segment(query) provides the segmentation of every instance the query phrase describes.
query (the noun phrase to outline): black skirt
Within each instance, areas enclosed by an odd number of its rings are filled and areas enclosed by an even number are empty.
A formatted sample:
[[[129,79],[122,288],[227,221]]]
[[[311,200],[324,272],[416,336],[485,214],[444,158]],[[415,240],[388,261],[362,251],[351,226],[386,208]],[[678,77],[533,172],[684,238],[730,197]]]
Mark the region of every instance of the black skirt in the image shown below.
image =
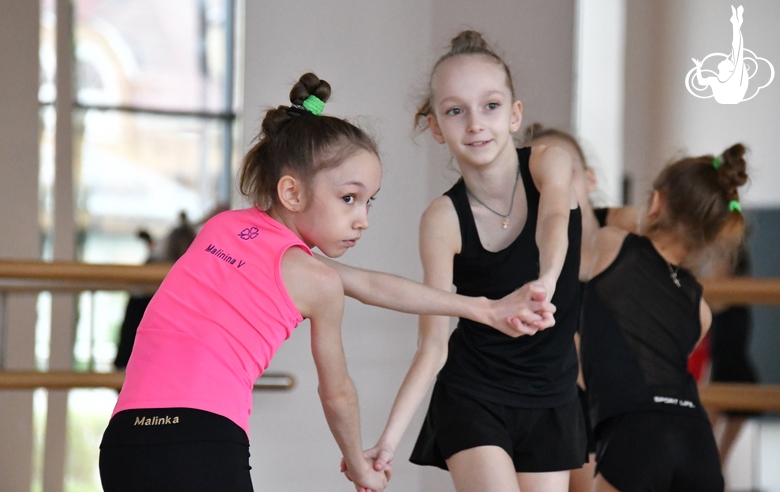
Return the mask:
[[[434,387],[429,409],[410,460],[413,464],[434,466],[447,470],[446,460],[458,452],[480,446],[499,446],[512,458],[516,472],[543,472],[567,470],[579,468],[587,461],[587,441],[585,423],[580,401],[576,399],[558,407],[546,409],[532,409],[520,408],[479,400],[459,391],[437,382]]]

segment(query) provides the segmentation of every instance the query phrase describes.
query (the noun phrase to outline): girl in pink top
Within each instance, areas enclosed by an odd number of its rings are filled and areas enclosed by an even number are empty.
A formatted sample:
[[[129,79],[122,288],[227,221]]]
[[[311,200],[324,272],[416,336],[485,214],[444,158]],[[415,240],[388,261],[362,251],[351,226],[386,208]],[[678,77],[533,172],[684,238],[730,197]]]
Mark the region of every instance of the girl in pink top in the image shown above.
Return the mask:
[[[357,396],[346,368],[340,332],[345,293],[370,304],[413,313],[444,314],[472,318],[515,336],[552,326],[553,307],[545,301],[544,286],[528,286],[499,301],[462,297],[394,276],[347,267],[311,252],[315,246],[329,258],[339,257],[355,244],[368,225],[368,208],[380,185],[381,169],[374,141],[358,128],[344,120],[319,114],[330,94],[330,84],[306,73],[291,90],[289,105],[267,111],[257,144],[247,153],[240,174],[240,190],[256,205],[248,209],[223,212],[207,222],[183,257],[176,262],[152,300],[139,327],[123,388],[101,445],[100,470],[104,491],[194,490],[251,491],[247,430],[254,381],[263,373],[279,346],[305,317],[311,321],[312,352],[319,377],[319,392],[326,419],[343,455],[345,473],[358,490],[383,491],[389,478],[362,454]],[[525,323],[517,330],[505,320],[518,315]]]

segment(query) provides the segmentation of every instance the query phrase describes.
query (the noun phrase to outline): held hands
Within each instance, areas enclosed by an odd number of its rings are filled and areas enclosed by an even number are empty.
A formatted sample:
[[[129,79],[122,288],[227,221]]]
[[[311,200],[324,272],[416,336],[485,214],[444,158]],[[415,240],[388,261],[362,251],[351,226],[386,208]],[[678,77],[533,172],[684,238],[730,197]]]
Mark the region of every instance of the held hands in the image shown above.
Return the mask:
[[[514,337],[525,335],[533,335],[538,331],[551,327],[555,323],[553,315],[556,309],[548,300],[552,296],[542,280],[537,280],[526,284],[519,289],[501,299],[492,301],[492,311],[489,325],[507,335]]]
[[[366,465],[365,470],[359,474],[353,473],[351,469],[348,467],[344,458],[341,461],[341,472],[345,474],[348,480],[354,483],[357,492],[382,492],[386,486],[392,474],[392,467],[393,453],[388,449],[377,445],[377,446],[363,452]]]

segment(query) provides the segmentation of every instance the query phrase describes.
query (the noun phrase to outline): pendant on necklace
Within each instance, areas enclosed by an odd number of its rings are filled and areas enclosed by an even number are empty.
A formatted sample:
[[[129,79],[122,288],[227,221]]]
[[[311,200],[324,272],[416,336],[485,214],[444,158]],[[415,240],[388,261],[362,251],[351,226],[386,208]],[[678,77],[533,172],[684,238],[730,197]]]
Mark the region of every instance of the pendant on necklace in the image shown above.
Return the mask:
[[[681,287],[681,284],[679,280],[677,275],[680,267],[679,266],[673,269],[670,263],[667,261],[667,265],[669,272],[671,278],[674,284],[679,288]]]
[[[677,272],[673,272],[671,275],[672,279],[674,283],[678,288],[681,287],[681,284],[678,278],[677,277]]]
[[[672,272],[672,282],[678,287],[682,287],[682,285],[680,285],[680,281],[677,277],[677,272]]]
[[[502,225],[503,229],[507,229],[509,224],[509,217],[507,217],[503,219]]]

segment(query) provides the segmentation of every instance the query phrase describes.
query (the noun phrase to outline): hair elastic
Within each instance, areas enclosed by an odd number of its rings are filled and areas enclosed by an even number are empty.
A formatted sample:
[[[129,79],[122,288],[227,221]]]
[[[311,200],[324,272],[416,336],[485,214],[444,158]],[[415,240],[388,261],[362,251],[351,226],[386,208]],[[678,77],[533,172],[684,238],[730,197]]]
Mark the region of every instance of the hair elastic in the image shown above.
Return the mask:
[[[713,167],[717,170],[721,167],[723,163],[720,157],[714,157],[713,162]]]
[[[742,211],[740,203],[736,200],[731,200],[729,203],[729,211],[732,212],[741,212]]]
[[[320,116],[324,110],[325,104],[321,99],[314,95],[309,95],[303,102],[302,104],[305,109],[311,113],[316,116]]]

